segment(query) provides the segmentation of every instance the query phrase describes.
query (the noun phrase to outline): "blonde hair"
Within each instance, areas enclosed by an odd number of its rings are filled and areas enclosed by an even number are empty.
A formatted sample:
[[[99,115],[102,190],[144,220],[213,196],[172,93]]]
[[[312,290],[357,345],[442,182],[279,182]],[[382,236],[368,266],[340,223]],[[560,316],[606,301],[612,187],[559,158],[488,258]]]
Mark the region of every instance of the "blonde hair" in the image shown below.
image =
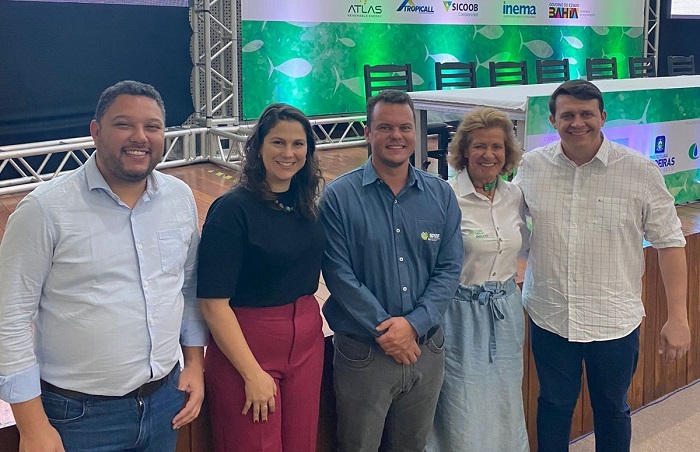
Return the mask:
[[[472,139],[472,133],[476,130],[480,129],[499,128],[504,132],[505,144],[505,163],[500,173],[502,176],[511,172],[517,167],[522,155],[522,148],[516,140],[514,135],[513,124],[508,115],[498,110],[487,107],[483,107],[474,110],[467,114],[462,120],[449,146],[449,152],[448,161],[455,169],[460,170],[465,169],[468,164],[468,159],[465,152],[471,143]]]

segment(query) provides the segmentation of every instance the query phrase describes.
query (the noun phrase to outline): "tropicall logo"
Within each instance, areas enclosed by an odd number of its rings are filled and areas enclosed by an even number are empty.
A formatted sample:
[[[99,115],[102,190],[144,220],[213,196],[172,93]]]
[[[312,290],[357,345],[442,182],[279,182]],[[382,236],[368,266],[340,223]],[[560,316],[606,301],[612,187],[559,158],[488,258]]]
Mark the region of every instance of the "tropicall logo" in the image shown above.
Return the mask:
[[[382,5],[374,5],[366,6],[366,4],[354,4],[349,6],[347,13],[349,15],[382,15]]]
[[[504,15],[513,15],[536,16],[536,5],[530,5],[510,4],[505,1],[503,2],[502,13]]]
[[[411,0],[404,0],[401,4],[397,9],[400,13],[401,11],[406,12],[415,12],[421,14],[433,14],[434,10],[433,6],[417,5]]]
[[[479,3],[459,3],[451,1],[442,1],[446,11],[469,12],[478,12]]]

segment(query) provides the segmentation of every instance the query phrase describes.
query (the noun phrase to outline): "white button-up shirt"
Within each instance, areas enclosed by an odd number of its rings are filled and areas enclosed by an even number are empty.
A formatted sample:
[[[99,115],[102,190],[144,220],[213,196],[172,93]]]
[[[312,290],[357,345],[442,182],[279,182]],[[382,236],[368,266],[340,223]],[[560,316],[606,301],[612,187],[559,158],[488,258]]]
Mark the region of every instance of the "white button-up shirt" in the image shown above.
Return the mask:
[[[94,155],[83,166],[70,174],[43,184],[24,198],[10,217],[0,248],[0,398],[12,403],[22,402],[40,395],[39,377],[61,388],[97,395],[123,395],[148,381],[166,376],[180,357],[180,345],[203,346],[209,336],[195,297],[195,271],[199,233],[196,207],[191,190],[182,181],[155,171],[148,177],[146,191],[131,210],[111,190],[97,168]],[[36,323],[32,334],[32,319]]]
[[[516,256],[525,257],[529,246],[529,232],[525,220],[523,196],[519,187],[499,178],[493,200],[489,200],[486,196],[476,192],[467,170],[461,170],[449,182],[455,192],[462,215],[461,230],[463,240],[464,252],[460,283],[464,285],[482,284],[487,281],[506,281],[517,273]]]
[[[540,327],[576,342],[610,340],[626,336],[640,324],[644,314],[641,296],[644,261],[642,239],[646,238],[654,248],[685,247],[685,242],[672,197],[666,189],[662,175],[654,162],[637,151],[605,139],[595,157],[579,167],[564,155],[559,141],[526,153],[515,180],[522,190],[532,219],[532,238],[523,291],[523,300],[530,317]]]

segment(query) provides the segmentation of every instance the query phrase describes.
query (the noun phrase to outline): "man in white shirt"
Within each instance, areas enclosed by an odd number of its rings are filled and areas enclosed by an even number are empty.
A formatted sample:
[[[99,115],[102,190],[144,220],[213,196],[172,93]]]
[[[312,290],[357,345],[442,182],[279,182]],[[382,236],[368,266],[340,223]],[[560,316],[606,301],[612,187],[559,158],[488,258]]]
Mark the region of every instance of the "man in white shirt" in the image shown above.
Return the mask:
[[[685,242],[673,200],[655,163],[637,151],[607,140],[601,132],[606,116],[601,92],[593,83],[574,79],[559,86],[550,98],[550,120],[562,140],[525,153],[515,181],[523,191],[532,221],[532,239],[523,291],[523,300],[531,319],[531,341],[540,384],[537,420],[538,448],[540,452],[568,450],[572,414],[580,391],[582,365],[585,361],[594,419],[597,451],[629,451],[631,435],[630,409],[627,403],[628,389],[636,367],[639,350],[639,326],[644,315],[641,293],[641,279],[644,271],[643,236],[657,249],[668,302],[668,319],[661,331],[659,351],[668,363],[687,353],[690,343],[686,306],[687,271],[684,248]]]
[[[203,349],[208,334],[195,297],[195,270],[199,233],[196,207],[191,190],[182,181],[154,170],[164,151],[165,110],[160,95],[151,85],[124,80],[102,92],[90,130],[97,149],[84,165],[70,174],[45,183],[24,198],[9,219],[0,247],[0,398],[10,403],[19,429],[21,451],[71,451],[126,450],[145,452],[175,451],[177,429],[197,417],[204,396]],[[181,372],[179,364],[181,350],[185,362]]]

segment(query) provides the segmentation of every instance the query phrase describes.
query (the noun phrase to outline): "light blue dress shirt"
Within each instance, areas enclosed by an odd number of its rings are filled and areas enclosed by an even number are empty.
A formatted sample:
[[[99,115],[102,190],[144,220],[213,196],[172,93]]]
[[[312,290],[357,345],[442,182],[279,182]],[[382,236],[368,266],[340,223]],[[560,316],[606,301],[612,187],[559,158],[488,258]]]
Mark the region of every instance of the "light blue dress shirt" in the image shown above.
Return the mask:
[[[26,401],[40,395],[40,378],[61,388],[99,395],[122,395],[147,382],[167,375],[180,357],[180,346],[204,346],[208,333],[195,298],[196,259],[199,234],[196,206],[190,188],[178,179],[155,171],[148,177],[146,191],[131,210],[111,190],[99,171],[93,154],[84,166],[69,174],[41,185],[21,201],[9,219],[0,247],[0,398],[11,403]]]
[[[406,186],[395,197],[392,190],[379,178],[369,159],[365,165],[340,177],[328,185],[321,200],[321,219],[327,235],[327,246],[322,267],[324,279],[331,294],[322,309],[331,329],[337,333],[372,337],[379,336],[375,326],[391,317],[404,316],[420,337],[434,326],[441,324],[443,316],[458,287],[463,252],[460,228],[461,214],[454,192],[445,181],[410,167]]]

